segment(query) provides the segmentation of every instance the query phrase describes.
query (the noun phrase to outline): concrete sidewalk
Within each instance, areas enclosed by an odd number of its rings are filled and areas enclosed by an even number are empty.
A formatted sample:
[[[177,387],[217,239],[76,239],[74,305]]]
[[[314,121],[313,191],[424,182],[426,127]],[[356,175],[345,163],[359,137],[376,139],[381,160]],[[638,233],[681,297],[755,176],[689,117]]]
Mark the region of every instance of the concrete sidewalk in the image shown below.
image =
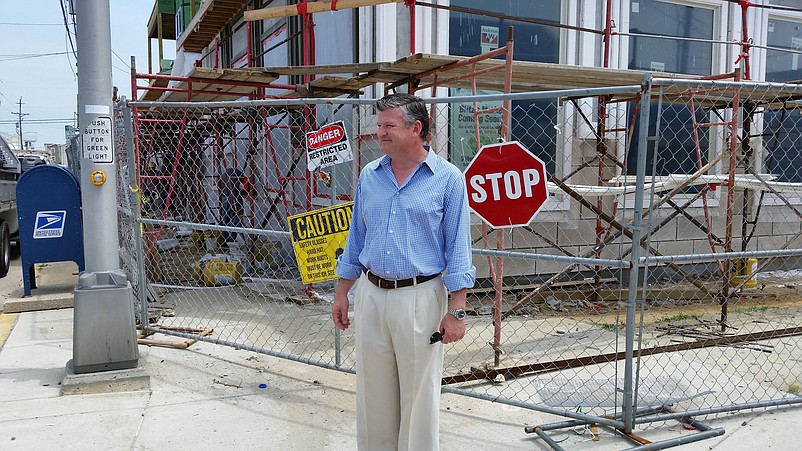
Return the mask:
[[[1,315],[7,321],[11,318],[14,326],[0,352],[0,449],[124,449],[135,450],[184,449],[356,450],[354,375],[201,342],[185,350],[140,346],[140,365],[150,375],[150,388],[142,391],[61,396],[59,385],[64,378],[66,362],[72,358],[72,308]],[[524,433],[524,426],[561,421],[565,418],[446,393],[442,396],[441,441],[443,450],[462,450],[480,447],[487,450],[550,449],[540,438]],[[712,427],[726,429],[723,436],[680,447],[684,450],[798,450],[802,445],[797,428],[802,422],[802,408],[796,407],[722,416],[702,421]],[[607,428],[598,428],[599,441],[593,441],[589,432],[583,435],[566,429],[550,434],[567,450],[609,450],[629,448],[634,445]],[[652,441],[683,437],[697,432],[683,429],[676,421],[654,424],[635,432]]]
[[[0,299],[3,303],[0,308],[3,313],[17,313],[31,311],[37,311],[72,307],[74,300],[73,292],[78,278],[78,266],[73,262],[58,262],[35,265],[36,271],[36,288],[31,288],[31,296],[25,297],[19,262],[19,257],[12,263],[15,267],[10,270],[6,278],[12,280],[4,281],[9,293],[0,293]]]

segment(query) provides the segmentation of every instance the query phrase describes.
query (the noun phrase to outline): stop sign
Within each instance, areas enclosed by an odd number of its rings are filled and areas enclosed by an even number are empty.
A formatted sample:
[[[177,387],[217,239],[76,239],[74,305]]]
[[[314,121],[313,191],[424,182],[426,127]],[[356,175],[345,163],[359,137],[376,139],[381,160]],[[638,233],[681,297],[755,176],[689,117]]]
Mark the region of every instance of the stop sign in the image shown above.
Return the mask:
[[[528,225],[548,199],[545,164],[517,141],[505,143],[486,145],[479,150],[464,172],[467,188],[469,204],[473,211],[492,227],[497,228]]]

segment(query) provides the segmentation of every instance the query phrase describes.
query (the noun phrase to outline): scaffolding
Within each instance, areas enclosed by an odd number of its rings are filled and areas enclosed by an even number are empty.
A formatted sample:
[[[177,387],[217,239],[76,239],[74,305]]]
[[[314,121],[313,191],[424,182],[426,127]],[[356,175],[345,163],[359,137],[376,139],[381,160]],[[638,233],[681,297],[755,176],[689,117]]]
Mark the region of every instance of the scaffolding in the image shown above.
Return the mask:
[[[150,192],[148,216],[161,219],[222,223],[223,178],[228,169],[246,168],[240,176],[246,205],[243,228],[264,228],[271,220],[286,230],[286,223],[278,219],[315,208],[321,200],[332,202],[350,199],[347,194],[327,194],[326,185],[331,176],[322,171],[306,172],[303,135],[324,125],[326,117],[313,104],[231,111],[225,106],[201,113],[189,107],[194,102],[245,100],[359,97],[364,89],[382,83],[386,93],[402,87],[409,92],[430,92],[429,98],[437,98],[437,88],[465,88],[475,96],[482,90],[508,94],[572,90],[575,96],[562,99],[577,111],[584,127],[592,131],[594,156],[562,173],[549,175],[549,192],[573,202],[595,215],[595,244],[583,252],[571,253],[555,242],[543,241],[559,253],[582,258],[602,258],[606,245],[623,236],[658,258],[663,255],[616,218],[633,187],[627,164],[631,141],[620,150],[608,148],[610,135],[631,137],[640,109],[632,107],[628,129],[611,117],[610,110],[621,105],[641,103],[640,93],[622,90],[620,94],[594,95],[594,89],[641,86],[648,77],[645,71],[609,68],[612,39],[636,34],[616,32],[611,19],[612,0],[605,1],[605,29],[594,30],[545,22],[539,24],[603,36],[602,67],[581,67],[514,60],[513,30],[508,31],[508,42],[499,49],[470,57],[416,53],[413,37],[410,56],[391,62],[330,65],[315,65],[313,13],[385,3],[404,3],[410,11],[411,36],[415,37],[415,6],[469,12],[473,10],[402,0],[342,0],[338,2],[304,2],[279,10],[246,11],[245,25],[277,14],[302,16],[302,29],[295,37],[303,40],[303,66],[253,68],[252,45],[248,45],[246,68],[229,69],[209,68],[196,67],[186,76],[138,74],[132,63],[132,90],[135,99],[186,104],[181,114],[166,117],[157,109],[134,107],[134,129],[138,186]],[[741,48],[732,72],[704,77],[662,73],[654,82],[662,88],[653,100],[687,106],[692,122],[690,139],[695,149],[693,173],[655,177],[647,187],[658,196],[644,211],[644,216],[663,206],[672,210],[655,228],[655,232],[676,218],[683,217],[705,234],[719,274],[719,288],[714,289],[672,259],[657,260],[710,298],[719,300],[719,326],[722,335],[729,331],[728,304],[761,269],[769,266],[775,256],[767,256],[751,274],[734,274],[732,266],[744,264],[732,256],[747,251],[768,192],[802,219],[802,214],[787,195],[802,192],[802,183],[773,181],[771,176],[754,170],[754,139],[781,132],[782,119],[775,130],[754,135],[751,128],[760,114],[797,109],[798,92],[790,92],[783,98],[783,86],[756,85],[744,103],[740,90],[728,84],[751,80],[750,50],[756,47],[749,38],[746,17],[749,8],[779,8],[732,0],[741,7],[741,40],[719,43]],[[488,370],[448,376],[443,384],[495,379],[500,375],[518,377],[561,365],[583,365],[585,360],[501,367],[502,322],[522,311],[558,283],[570,281],[579,264],[569,264],[526,287],[515,304],[503,312],[502,295],[509,287],[504,270],[505,232],[483,225],[479,240],[486,251],[494,244],[496,253],[485,251],[494,300],[492,309],[494,362]],[[511,100],[506,99],[499,109],[482,110],[473,99],[476,143],[480,143],[479,115],[502,112],[498,138],[510,139]],[[721,187],[725,223],[723,237],[714,232],[707,196]],[[715,158],[707,161],[703,130],[718,128],[727,139]],[[601,266],[590,267],[592,301],[600,299],[608,281]],[[585,169],[594,169],[595,181],[584,184],[570,183],[574,176]],[[266,216],[257,218],[257,191],[267,195]],[[579,99],[595,98],[595,119],[578,103]],[[694,202],[701,203],[702,219],[691,216],[686,208]],[[148,232],[153,253],[163,227]],[[276,83],[281,76],[302,77],[300,84]],[[432,146],[446,142],[433,127]],[[619,353],[593,357],[594,364],[601,357],[620,361]],[[356,138],[357,148],[372,137],[367,133]],[[710,172],[719,165],[726,168],[722,176]],[[485,12],[481,14],[512,20],[521,19]],[[666,80],[693,81],[697,84],[672,84]],[[289,136],[279,144],[274,131]],[[432,100],[431,115],[435,118],[437,102]],[[798,328],[778,334],[799,335]],[[740,244],[734,237],[740,224]],[[719,346],[720,340],[703,346]],[[334,76],[345,73],[355,74],[350,77]],[[219,34],[213,48],[219,49]]]
[[[438,87],[469,88],[474,95],[481,90],[507,93],[638,85],[644,80],[645,71],[608,69],[612,37],[636,34],[615,32],[611,17],[612,1],[605,1],[605,25],[603,31],[518,18],[482,11],[486,15],[603,35],[603,68],[569,66],[513,60],[512,31],[505,47],[470,58],[414,53],[414,39],[411,48],[413,55],[393,62],[320,66],[315,64],[313,13],[391,3],[404,3],[410,11],[411,36],[415,35],[414,5],[474,14],[478,12],[470,9],[401,0],[344,0],[337,2],[316,2],[244,12],[249,38],[251,22],[261,19],[302,15],[303,66],[252,68],[252,45],[248,46],[247,67],[240,69],[216,69],[220,58],[215,58],[215,68],[196,67],[185,76],[139,74],[132,68],[133,98],[174,102],[207,102],[245,98],[252,100],[358,96],[362,89],[383,82],[386,92],[404,86],[410,93],[430,89],[433,98]],[[239,143],[248,147],[247,158],[258,158],[259,152],[274,172],[279,186],[265,189],[271,194],[270,214],[278,214],[276,207],[280,204],[283,216],[312,208],[312,198],[321,195],[317,186],[328,176],[319,172],[296,174],[304,154],[297,139],[290,149],[276,149],[270,130],[281,129],[302,133],[320,128],[314,107],[262,110],[259,118],[228,114],[225,110],[213,113],[214,117],[196,117],[186,113],[181,117],[163,118],[156,113],[139,110],[134,114],[139,185],[157,186],[158,195],[151,204],[158,203],[160,219],[182,217],[182,211],[202,211],[201,205],[219,205],[207,198],[193,197],[175,205],[176,185],[183,184],[183,192],[219,196],[220,177],[227,168],[243,166],[231,149]],[[735,176],[702,183],[713,162],[705,164],[698,131],[710,127],[728,127],[727,174],[735,174],[739,168],[763,180],[751,167],[748,125],[755,121],[750,117],[738,117],[739,103],[737,90],[725,102],[715,87],[708,92],[678,92],[671,95],[682,102],[690,101],[690,108],[733,110],[729,119],[711,123],[692,123],[698,171],[670,190],[663,200],[674,208],[676,215],[688,214],[670,198],[695,182],[700,183],[699,199],[704,203],[704,222],[696,225],[708,235],[711,252],[733,252],[734,190],[743,189]],[[613,219],[620,206],[617,198],[607,212],[599,192],[616,196],[616,188],[625,188],[627,154],[613,155],[607,147],[607,135],[632,132],[607,125],[609,106],[638,99],[598,97],[596,122],[583,114],[584,124],[594,130],[597,156],[576,167],[562,178],[550,175],[550,192],[564,194],[596,214],[596,244],[587,256],[598,257],[611,236],[632,235]],[[749,7],[788,9],[735,1],[742,10],[742,35],[740,41],[725,43],[739,45],[742,50],[734,64],[744,66],[730,73],[705,77],[691,77],[680,74],[660,74],[663,79],[750,80],[749,50],[755,47],[748,34],[746,17]],[[727,300],[731,294],[731,260],[717,261],[722,282],[719,293],[711,293],[694,277],[672,262],[667,264],[700,289],[720,298],[722,330],[726,328]],[[726,230],[724,238],[713,235],[705,191],[718,184],[726,189]],[[180,173],[183,162],[199,162],[204,151],[184,147],[189,141],[203,142],[216,162],[205,180],[185,180]],[[216,19],[208,1],[192,22],[196,30],[202,21],[230,21],[247,2],[234,2]],[[498,317],[501,321],[500,295],[504,278],[502,258],[488,259],[491,278],[497,297]],[[527,294],[503,316],[516,314],[527,302],[573,269],[570,265]],[[598,170],[595,187],[570,185],[571,176],[595,163]],[[180,41],[198,51],[214,36],[189,33]],[[510,101],[500,109],[504,112],[499,138],[509,139]],[[292,125],[271,124],[269,116],[294,115],[301,119]],[[305,186],[302,201],[290,199],[287,193],[295,183]],[[291,85],[274,83],[280,76],[303,76],[303,83]],[[243,184],[253,186],[256,175],[253,166],[248,164],[249,173],[243,175]],[[277,162],[287,156],[292,155],[288,172],[280,173]],[[780,191],[766,182],[761,193],[771,192],[789,204]],[[231,124],[227,132],[206,127],[209,122]],[[594,280],[598,290],[602,287],[601,267],[595,269]],[[765,106],[754,102],[746,109],[751,116]],[[503,232],[497,231],[497,251],[505,248]],[[475,105],[477,144],[479,140],[478,116],[491,111],[482,111]],[[262,227],[250,215],[245,226]],[[744,201],[740,211],[746,219],[750,206]],[[329,76],[338,73],[355,73],[353,77]],[[745,134],[738,136],[737,129],[742,120]],[[149,87],[139,86],[138,80],[150,81]],[[219,206],[211,215],[220,221]],[[746,236],[747,221],[742,221],[742,234]],[[741,251],[746,250],[749,240],[741,241]],[[714,92],[717,101],[704,103]],[[203,185],[218,187],[210,193]],[[781,189],[798,189],[785,183]],[[483,236],[492,233],[484,225]],[[495,59],[507,55],[504,63]],[[219,34],[214,47],[219,50]],[[500,351],[498,339],[494,346]]]

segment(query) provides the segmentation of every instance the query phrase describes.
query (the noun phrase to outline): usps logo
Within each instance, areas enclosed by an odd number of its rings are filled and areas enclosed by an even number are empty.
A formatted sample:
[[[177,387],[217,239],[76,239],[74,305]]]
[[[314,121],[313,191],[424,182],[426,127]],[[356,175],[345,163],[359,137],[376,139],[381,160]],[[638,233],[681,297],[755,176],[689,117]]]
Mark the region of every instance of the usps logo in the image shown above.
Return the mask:
[[[37,212],[33,237],[35,239],[58,238],[62,237],[63,235],[66,214],[66,210],[60,211],[43,211]]]

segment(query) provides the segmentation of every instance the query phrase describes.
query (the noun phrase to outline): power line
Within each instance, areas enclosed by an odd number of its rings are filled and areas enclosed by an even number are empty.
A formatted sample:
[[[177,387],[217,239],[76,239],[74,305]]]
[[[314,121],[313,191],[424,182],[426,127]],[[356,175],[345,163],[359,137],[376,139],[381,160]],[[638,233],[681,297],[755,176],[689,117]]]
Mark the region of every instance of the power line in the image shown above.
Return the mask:
[[[30,54],[16,54],[0,55],[0,61],[10,61],[28,59],[53,56],[62,55],[69,53],[67,52],[54,52],[52,53]]]
[[[125,61],[123,58],[121,58],[112,48],[112,54],[118,58],[123,64],[125,64],[129,71],[130,71],[130,63]]]
[[[74,76],[74,79],[77,79],[77,74],[73,65],[72,61],[68,52],[67,51],[66,56],[68,61],[68,65],[70,69]],[[66,38],[65,41],[65,49],[66,47]]]
[[[7,96],[5,96],[1,90],[0,93],[0,97],[5,98],[8,102],[12,102],[13,103]],[[0,102],[0,107],[2,104],[2,102]],[[1,79],[0,82],[2,82]]]
[[[4,22],[0,22],[0,25],[11,26],[60,26],[63,24],[59,23],[26,23]]]
[[[71,32],[69,28],[69,21],[68,21],[66,8],[63,0],[60,3],[63,18],[63,22],[68,35],[70,45],[72,49],[73,54],[77,60],[77,55],[75,47],[72,38]]]
[[[72,39],[72,34],[69,27],[69,23],[67,15],[67,9],[65,5],[63,0],[61,0],[60,4],[62,12],[63,22],[67,32],[67,38],[69,42],[74,57],[77,61],[77,53],[74,45]],[[68,65],[75,78],[77,78],[77,74],[70,59],[69,55],[67,53]]]
[[[71,122],[75,119],[71,118],[66,118],[64,119],[28,119],[24,122],[27,124],[39,124],[54,123]],[[18,120],[0,120],[0,124],[7,125],[13,124],[17,124]],[[14,112],[11,114],[19,114]],[[26,116],[28,113],[25,113]]]
[[[130,68],[128,69],[119,67],[119,66],[112,64],[113,69],[115,69],[123,73],[130,75]]]

